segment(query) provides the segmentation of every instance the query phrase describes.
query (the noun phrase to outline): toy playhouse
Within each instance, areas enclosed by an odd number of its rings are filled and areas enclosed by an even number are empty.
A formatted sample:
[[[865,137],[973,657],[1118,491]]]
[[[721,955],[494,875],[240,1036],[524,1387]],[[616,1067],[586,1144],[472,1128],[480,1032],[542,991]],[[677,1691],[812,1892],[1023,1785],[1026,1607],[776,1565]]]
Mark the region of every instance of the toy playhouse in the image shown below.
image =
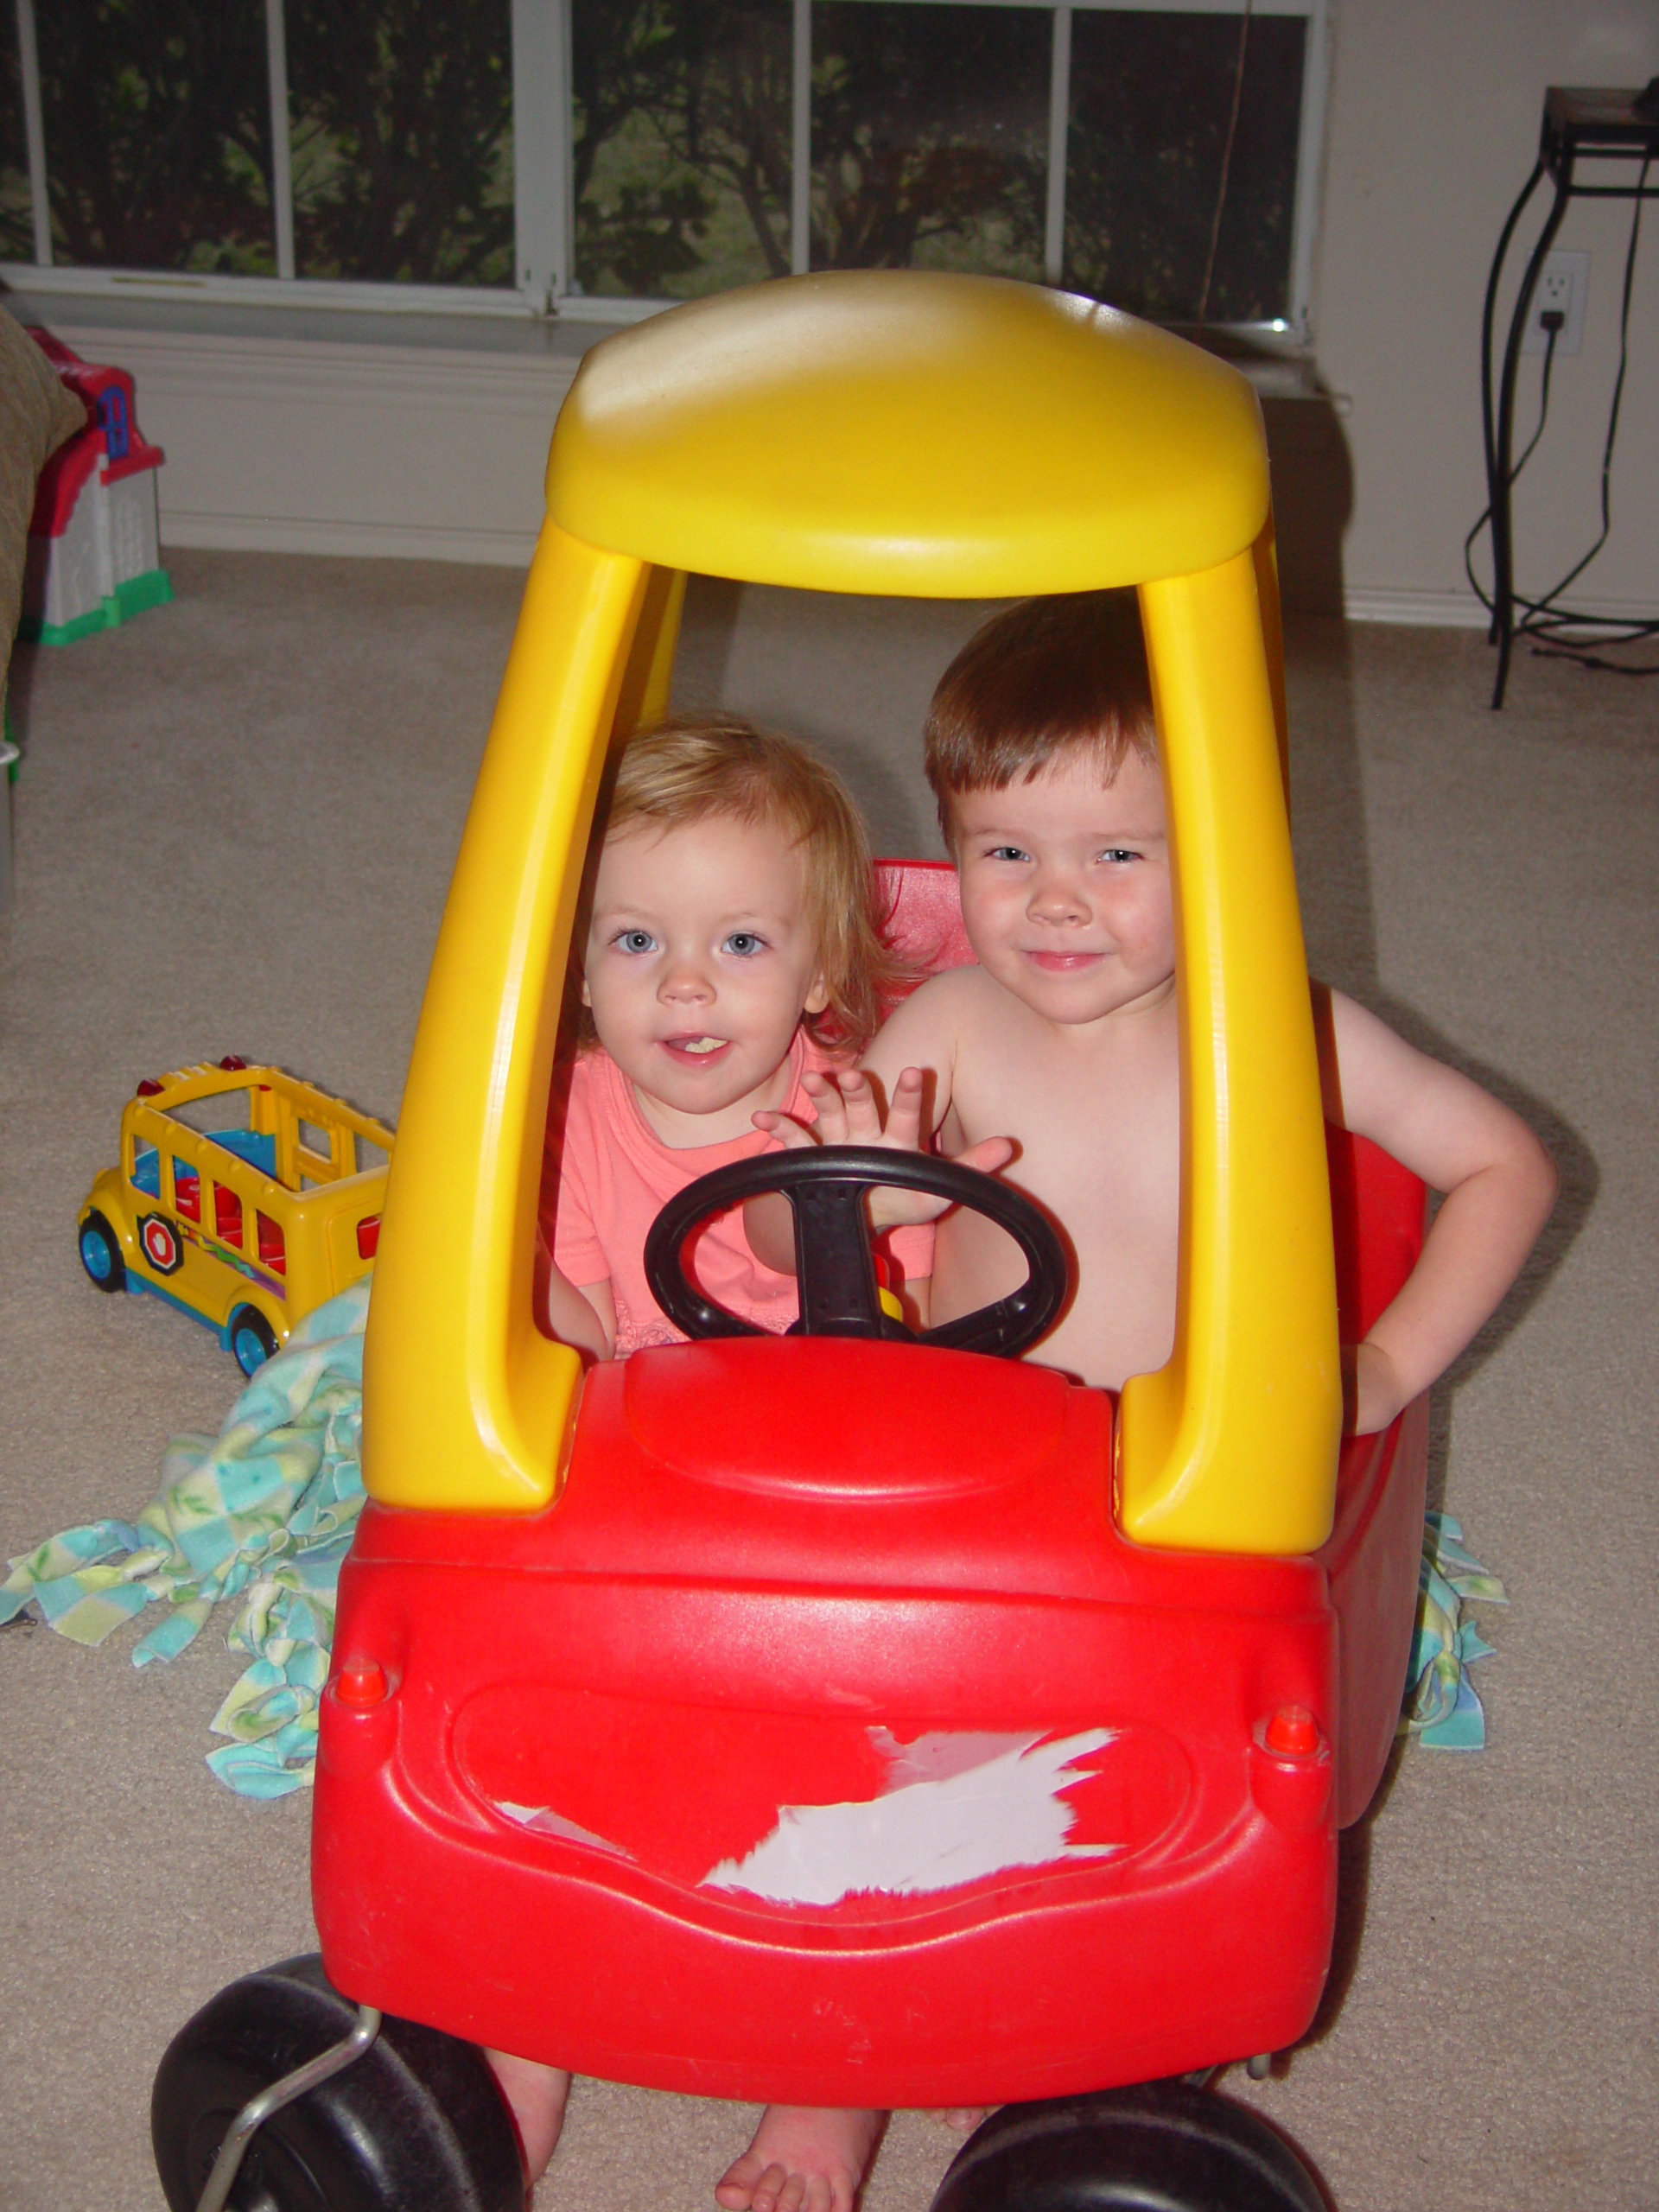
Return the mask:
[[[19,636],[52,645],[66,645],[172,599],[170,582],[159,560],[156,478],[164,452],[143,439],[136,423],[134,378],[126,370],[87,364],[48,332],[35,328],[30,333],[67,385],[87,405],[87,426],[65,442],[41,472],[29,531]]]

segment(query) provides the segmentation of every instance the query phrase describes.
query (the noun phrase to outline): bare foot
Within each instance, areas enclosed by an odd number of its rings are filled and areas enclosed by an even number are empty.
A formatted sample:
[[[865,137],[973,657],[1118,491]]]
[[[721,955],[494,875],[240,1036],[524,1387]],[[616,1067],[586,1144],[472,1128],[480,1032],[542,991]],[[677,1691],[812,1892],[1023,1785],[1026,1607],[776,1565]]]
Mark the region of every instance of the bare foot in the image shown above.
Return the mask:
[[[988,2116],[988,2107],[932,2108],[928,2115],[954,2131],[965,2135],[972,2133]]]
[[[525,2167],[527,2186],[533,2186],[548,2166],[559,2138],[571,2078],[568,2072],[490,2049],[486,2053],[515,2121]]]
[[[887,2118],[874,2111],[772,2106],[765,2111],[751,2145],[717,2183],[714,2196],[726,2212],[851,2212]]]

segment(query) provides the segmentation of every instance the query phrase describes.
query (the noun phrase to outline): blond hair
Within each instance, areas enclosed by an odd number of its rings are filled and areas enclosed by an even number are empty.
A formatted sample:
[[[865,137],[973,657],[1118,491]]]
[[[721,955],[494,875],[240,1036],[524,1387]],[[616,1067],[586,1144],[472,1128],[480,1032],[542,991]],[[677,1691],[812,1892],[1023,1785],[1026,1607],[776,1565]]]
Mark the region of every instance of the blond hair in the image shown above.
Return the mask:
[[[1006,609],[981,626],[952,662],[936,688],[925,725],[925,766],[947,843],[952,842],[951,799],[957,794],[1031,780],[1059,757],[1081,750],[1093,756],[1103,784],[1112,781],[1131,753],[1151,766],[1158,759],[1151,688],[1136,596],[1131,589],[1033,598]]]
[[[645,823],[662,832],[715,816],[778,827],[803,853],[805,917],[813,934],[828,1004],[819,1014],[804,1014],[805,1026],[822,1046],[856,1058],[912,977],[884,938],[868,838],[855,804],[836,772],[805,747],[736,715],[678,716],[628,741],[619,757],[607,800],[602,797],[603,838]],[[589,1010],[582,1008],[578,1020],[577,1049],[588,1050],[598,1042]]]

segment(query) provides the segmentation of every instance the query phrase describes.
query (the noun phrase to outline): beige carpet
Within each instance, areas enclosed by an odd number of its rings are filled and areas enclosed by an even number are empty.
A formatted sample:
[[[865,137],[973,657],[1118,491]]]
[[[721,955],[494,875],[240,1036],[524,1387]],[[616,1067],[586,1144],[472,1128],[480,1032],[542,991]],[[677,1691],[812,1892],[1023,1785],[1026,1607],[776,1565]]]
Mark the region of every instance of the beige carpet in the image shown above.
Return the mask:
[[[1233,2085],[1299,2139],[1343,2212],[1658,2205],[1656,1859],[1656,1383],[1655,842],[1659,690],[1522,658],[1503,716],[1485,710],[1489,656],[1478,637],[1316,625],[1295,632],[1291,661],[1300,850],[1314,965],[1491,1082],[1547,1136],[1564,1170],[1561,1208],[1530,1277],[1439,1399],[1433,1483],[1515,1601],[1484,1621],[1500,1655],[1481,1669],[1491,1743],[1478,1758],[1407,1754],[1372,1821],[1349,1839],[1339,1956],[1323,2020],[1274,2082]],[[171,1432],[216,1426],[238,1379],[210,1336],[152,1301],[95,1296],[76,1262],[74,1216],[140,1076],[230,1050],[276,1059],[395,1118],[425,970],[519,590],[512,574],[427,566],[178,555],[178,604],[64,652],[19,656],[13,703],[29,748],[16,798],[16,905],[0,925],[0,1398],[5,1435],[0,1555],[74,1522],[142,1505]],[[261,1807],[228,1796],[202,1765],[207,1719],[239,1666],[212,1629],[179,1663],[134,1671],[123,1637],[93,1654],[26,1624],[0,1634],[0,2207],[6,2212],[159,2212],[146,2135],[149,2075],[173,2029],[226,1979],[311,1943],[304,1798]],[[695,600],[681,670],[685,696],[715,695],[823,741],[855,779],[887,849],[935,849],[913,741],[924,697],[972,610],[839,603],[706,587]],[[540,2212],[708,2207],[711,2178],[745,2139],[742,2111],[582,2083]],[[930,2121],[899,2118],[866,2196],[868,2212],[922,2212],[951,2146]]]

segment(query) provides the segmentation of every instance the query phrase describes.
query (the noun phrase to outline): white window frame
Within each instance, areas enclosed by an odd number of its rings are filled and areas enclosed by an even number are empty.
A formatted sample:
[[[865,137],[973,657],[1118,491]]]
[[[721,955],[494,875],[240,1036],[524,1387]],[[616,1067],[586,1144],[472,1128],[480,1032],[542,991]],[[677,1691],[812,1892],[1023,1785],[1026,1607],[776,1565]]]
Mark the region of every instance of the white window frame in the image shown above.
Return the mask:
[[[515,280],[512,286],[470,287],[302,278],[296,276],[283,0],[264,0],[272,122],[272,194],[278,274],[274,277],[54,266],[52,257],[34,0],[15,0],[35,250],[33,263],[0,263],[0,275],[11,288],[29,292],[391,313],[509,318],[553,317],[576,323],[632,323],[679,303],[671,300],[586,296],[574,290],[569,0],[511,0],[514,126]],[[1306,33],[1287,315],[1262,324],[1211,325],[1300,346],[1309,343],[1314,250],[1327,105],[1330,0],[897,0],[902,5],[963,4],[1039,9],[1052,16],[1044,259],[1046,281],[1058,285],[1062,269],[1072,23],[1077,12],[1178,12],[1304,18]],[[792,0],[791,268],[798,274],[810,265],[811,0]],[[551,117],[550,130],[524,129],[518,119],[524,114]]]

